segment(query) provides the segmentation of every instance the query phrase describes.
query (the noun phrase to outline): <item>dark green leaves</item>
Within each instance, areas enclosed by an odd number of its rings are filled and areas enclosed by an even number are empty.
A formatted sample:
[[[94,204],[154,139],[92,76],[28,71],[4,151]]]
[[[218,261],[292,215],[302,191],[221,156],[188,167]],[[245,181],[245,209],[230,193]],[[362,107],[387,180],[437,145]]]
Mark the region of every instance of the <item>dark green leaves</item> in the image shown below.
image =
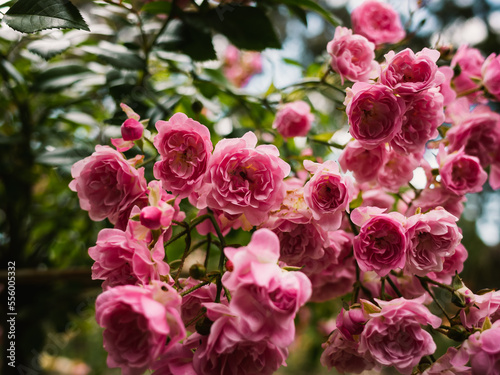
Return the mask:
[[[279,2],[289,6],[294,13],[297,13],[296,10],[297,7],[310,10],[315,12],[319,14],[324,18],[330,23],[335,26],[341,25],[343,22],[336,17],[329,11],[323,8],[313,0],[279,0]]]
[[[18,31],[28,33],[32,33],[47,29],[57,28],[62,29],[80,29],[90,31],[77,8],[68,0],[18,0],[9,10],[5,15],[3,19],[8,26]]]
[[[98,57],[101,60],[118,69],[135,70],[140,70],[145,68],[145,60],[135,53],[122,46],[102,41],[98,46],[86,46],[82,47],[83,50]]]

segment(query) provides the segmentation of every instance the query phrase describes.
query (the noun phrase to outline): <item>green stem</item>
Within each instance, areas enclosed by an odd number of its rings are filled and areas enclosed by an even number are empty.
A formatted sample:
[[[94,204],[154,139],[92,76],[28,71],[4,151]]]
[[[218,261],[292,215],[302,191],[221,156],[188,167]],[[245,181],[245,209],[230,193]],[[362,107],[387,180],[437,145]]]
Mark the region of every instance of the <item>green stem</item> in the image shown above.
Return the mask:
[[[422,276],[417,276],[418,278],[421,282],[423,281],[437,286],[441,288],[451,292],[451,293],[455,292],[454,288],[450,286],[433,280],[426,276],[420,277]]]
[[[337,143],[333,142],[329,142],[320,140],[313,139],[315,138],[308,137],[307,139],[308,141],[324,145],[335,148],[343,150],[345,147],[345,145],[341,145]]]
[[[187,229],[185,241],[186,245],[176,274],[174,278],[174,283],[177,284],[184,265],[186,259],[190,251],[191,245],[191,229],[189,228]]]
[[[427,292],[431,297],[434,302],[442,312],[443,314],[449,322],[451,322],[451,318],[448,315],[444,308],[431,291],[427,283],[424,279],[425,278],[418,277],[422,286]]]
[[[202,288],[202,287],[211,283],[211,280],[208,280],[194,286],[180,293],[179,293],[181,297],[185,297],[184,296],[189,294],[193,292],[198,289]]]
[[[394,291],[397,295],[399,297],[403,297],[402,294],[394,283],[390,277],[386,277],[386,279],[389,284]]]
[[[206,268],[208,267],[208,263],[210,252],[212,239],[211,237],[211,233],[208,233],[207,236],[207,240],[206,253],[205,257],[204,266]]]

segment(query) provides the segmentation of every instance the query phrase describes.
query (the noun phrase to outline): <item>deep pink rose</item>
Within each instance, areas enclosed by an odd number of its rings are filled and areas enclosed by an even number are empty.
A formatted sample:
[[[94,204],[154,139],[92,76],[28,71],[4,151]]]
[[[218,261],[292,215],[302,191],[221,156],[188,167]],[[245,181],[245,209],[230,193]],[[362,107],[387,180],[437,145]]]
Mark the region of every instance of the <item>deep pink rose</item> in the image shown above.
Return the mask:
[[[472,375],[500,375],[500,323],[496,322],[491,328],[481,332],[476,331],[474,334],[469,337],[467,341],[463,344],[463,348],[469,356]]]
[[[389,301],[376,300],[381,308],[379,312],[369,314],[370,318],[361,334],[359,350],[362,353],[369,353],[379,365],[393,366],[401,373],[405,375],[411,374],[413,367],[417,365],[423,356],[433,354],[436,347],[431,335],[420,326],[430,324],[435,329],[441,324],[441,319],[431,314],[423,304],[424,296],[420,298],[409,300],[399,298]]]
[[[304,198],[312,213],[314,220],[326,230],[337,230],[340,226],[343,212],[349,211],[349,202],[353,199],[354,189],[350,177],[341,175],[337,163],[331,160],[325,162],[321,164],[305,160],[304,167],[313,175],[309,181],[304,185]]]
[[[493,291],[480,295],[474,295],[474,305],[460,311],[461,320],[463,325],[468,328],[481,328],[487,316],[492,324],[500,319],[500,291]]]
[[[112,288],[99,295],[96,301],[96,322],[105,329],[103,335],[104,347],[108,353],[107,367],[121,367],[124,375],[141,375],[162,354],[186,336],[179,310],[181,303],[181,298],[175,290],[165,283],[154,281],[152,285],[140,286],[129,285]]]
[[[188,348],[182,344],[176,343],[151,366],[151,369],[154,370],[153,375],[198,375],[194,370],[192,362],[193,358],[193,352]]]
[[[458,49],[451,61],[450,66],[452,69],[459,66],[460,70],[460,74],[458,76],[454,77],[452,81],[457,94],[461,94],[465,92],[479,88],[479,83],[474,81],[481,79],[481,68],[485,60],[480,51],[475,48],[471,48],[467,45],[461,45]],[[468,96],[472,99],[477,98],[478,93],[474,93]]]
[[[69,185],[70,189],[78,193],[81,208],[89,212],[90,218],[95,221],[100,221],[108,218],[111,223],[116,223],[123,212],[131,209],[132,203],[146,194],[147,183],[144,177],[144,168],[137,169],[126,160],[122,154],[108,146],[97,145],[92,155],[75,163],[71,169],[73,179]]]
[[[405,120],[403,121],[401,131],[391,140],[391,144],[396,151],[403,153],[414,153],[424,151],[426,142],[433,139],[439,135],[437,128],[444,122],[443,97],[436,88],[420,92],[411,97],[407,102],[407,108],[405,114]]]
[[[336,328],[340,331],[344,338],[351,341],[355,341],[354,336],[361,334],[364,328],[367,318],[362,308],[352,308],[346,311],[342,308],[341,312],[338,315],[336,321]]]
[[[199,187],[209,161],[211,152],[213,148],[210,138],[210,132],[205,126],[196,121],[189,118],[184,113],[176,113],[171,117],[169,121],[157,121],[156,126],[158,133],[154,139],[154,144],[161,157],[161,161],[155,163],[154,168],[154,177],[162,181],[164,187],[175,195],[179,195],[182,198],[186,197]]]
[[[365,149],[356,139],[347,144],[339,158],[339,162],[343,171],[345,172],[349,170],[353,172],[354,177],[358,183],[368,182],[376,179],[379,170],[382,166],[385,159],[386,149],[384,145],[382,144],[370,149]]]
[[[378,75],[379,67],[378,63],[374,60],[375,56],[374,50],[376,46],[367,40],[363,35],[353,35],[351,30],[344,27],[338,26],[335,31],[334,39],[327,44],[327,51],[330,55],[332,59],[331,64],[332,69],[340,75],[342,84],[344,84],[344,79],[354,82],[367,82],[370,78],[374,78]]]
[[[205,175],[196,208],[203,208],[207,206],[212,209],[220,210],[229,215],[239,216],[243,214],[252,225],[262,224],[268,216],[270,211],[279,207],[285,195],[285,186],[282,180],[290,173],[290,166],[280,158],[278,149],[272,145],[262,145],[255,147],[257,143],[257,138],[254,133],[248,132],[241,138],[221,140],[216,146]]]
[[[415,154],[400,154],[393,150],[391,150],[386,153],[384,162],[381,168],[379,169],[377,177],[377,182],[383,187],[392,192],[397,192],[401,186],[405,185],[412,180],[414,170],[419,166],[420,160]]]
[[[139,121],[133,118],[128,118],[130,119],[125,120],[121,127],[121,132],[123,140],[128,141],[134,141],[139,139],[142,138],[144,127]]]
[[[429,273],[427,276],[433,280],[447,284],[451,284],[453,276],[457,273],[460,274],[464,267],[464,263],[468,256],[468,252],[462,244],[458,244],[453,254],[444,258],[443,267],[442,271]]]
[[[386,43],[396,43],[402,40],[406,34],[401,22],[399,14],[388,4],[378,1],[370,0],[363,3],[352,11],[351,18],[352,25],[355,33],[365,36],[369,40],[378,45]]]
[[[138,284],[146,285],[152,280],[160,280],[160,276],[168,276],[170,271],[169,265],[163,261],[165,254],[162,237],[160,237],[152,250],[149,250],[148,243],[141,239],[134,238],[129,229],[125,232],[118,229],[102,229],[98,235],[96,246],[89,248],[89,255],[95,262],[92,268],[92,279],[98,279],[105,280],[102,285],[103,289],[117,286],[130,284],[134,285]]]
[[[284,365],[288,352],[286,348],[282,348],[267,340],[251,341],[241,332],[241,318],[227,306],[220,304],[213,303],[205,304],[208,318],[214,322],[207,337],[194,334],[188,339],[193,340],[201,340],[201,344],[194,353],[193,365],[197,375],[211,375],[215,374],[226,375],[240,374],[245,375],[254,375],[258,374],[269,375],[275,372],[280,366]]]
[[[500,101],[500,57],[493,53],[485,60],[483,65],[481,69],[483,84],[486,89],[490,94],[494,96],[497,101]]]
[[[310,111],[310,107],[305,101],[294,101],[296,102],[287,103],[278,110],[272,127],[277,130],[284,138],[290,138],[303,136],[307,135],[311,127],[311,125],[314,119],[314,115]]]
[[[402,98],[395,95],[389,87],[379,84],[370,84],[362,82],[357,82],[351,88],[347,88],[347,95],[344,102],[350,126],[349,132],[364,148],[369,149],[375,148],[381,144],[388,142],[401,130],[402,123],[406,107]]]
[[[440,165],[439,170],[443,186],[448,190],[457,195],[464,195],[468,193],[476,193],[482,191],[483,185],[486,181],[488,177],[487,173],[482,168],[478,158],[474,156],[466,155],[463,149],[448,155],[447,156],[443,146],[441,148],[437,158]]]
[[[439,72],[436,63],[440,56],[439,51],[426,48],[416,54],[408,48],[396,54],[393,50],[385,55],[386,61],[385,67],[381,70],[380,82],[396,91],[399,95],[406,96],[412,95],[418,92],[438,86],[444,82],[445,78],[444,74]]]
[[[471,375],[471,371],[470,367],[466,366],[469,359],[469,357],[465,350],[462,347],[459,351],[454,347],[449,347],[446,353],[435,362],[431,367],[424,371],[423,375]]]
[[[440,272],[443,268],[444,259],[452,255],[460,242],[462,236],[456,222],[458,219],[441,207],[439,207],[424,214],[412,215],[407,221],[407,235],[408,241],[406,269],[409,273],[421,276],[425,276],[428,272]]]
[[[366,271],[374,270],[379,276],[385,276],[392,270],[404,267],[407,243],[406,232],[404,226],[405,219],[401,214],[394,212],[387,214],[382,213],[384,210],[374,207],[361,207],[355,209],[350,216],[353,223],[361,227],[359,234],[354,238],[353,243],[354,255],[358,263],[361,270]]]

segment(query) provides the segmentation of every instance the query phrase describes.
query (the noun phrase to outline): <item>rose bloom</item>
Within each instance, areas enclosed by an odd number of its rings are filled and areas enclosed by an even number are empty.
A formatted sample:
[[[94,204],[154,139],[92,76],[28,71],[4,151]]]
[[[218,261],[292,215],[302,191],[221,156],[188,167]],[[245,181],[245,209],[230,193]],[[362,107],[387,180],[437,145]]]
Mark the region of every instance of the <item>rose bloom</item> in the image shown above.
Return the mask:
[[[327,51],[330,55],[332,59],[331,64],[332,69],[340,75],[342,84],[344,84],[344,78],[354,82],[366,82],[371,78],[377,77],[379,67],[378,63],[374,60],[375,56],[374,51],[375,45],[367,40],[363,35],[353,35],[351,30],[344,27],[338,26],[335,31],[334,39],[327,44]]]
[[[362,271],[374,271],[381,277],[387,275],[391,270],[404,267],[407,243],[406,232],[404,226],[405,219],[401,214],[394,212],[387,214],[382,213],[384,210],[374,207],[361,207],[355,209],[350,216],[353,223],[361,227],[358,235],[354,238],[353,243],[354,255]]]
[[[384,163],[386,151],[386,147],[382,144],[370,149],[365,149],[357,139],[348,143],[347,144],[339,158],[339,162],[342,169],[345,172],[349,170],[353,171],[353,175],[357,182],[360,183],[367,182],[375,180],[379,170]]]
[[[436,349],[436,345],[429,333],[422,329],[421,325],[430,325],[434,328],[440,327],[441,319],[431,314],[423,304],[425,296],[411,300],[399,298],[388,301],[376,300],[381,309],[379,312],[369,314],[370,318],[361,334],[359,350],[362,353],[369,353],[379,365],[394,366],[401,374],[410,375],[414,366],[418,364],[423,356],[433,354]]]
[[[444,82],[439,86],[439,90],[442,95],[444,100],[443,103],[444,106],[447,106],[455,100],[458,94],[452,89],[451,85],[451,81],[454,75],[453,69],[447,66],[442,66],[437,69],[445,76]]]
[[[470,367],[466,366],[469,359],[468,355],[462,347],[459,351],[454,347],[449,347],[446,353],[442,357],[438,358],[436,362],[432,364],[432,366],[424,371],[423,375],[471,375],[471,371]]]
[[[396,43],[402,40],[406,34],[401,22],[399,15],[389,4],[378,1],[369,0],[364,2],[358,7],[353,10],[351,14],[351,21],[355,34],[362,35],[372,42],[378,45],[386,43]]]
[[[330,160],[320,164],[305,160],[304,167],[314,176],[304,185],[304,198],[310,209],[315,220],[326,230],[335,230],[339,228],[341,224],[343,211],[349,211],[349,203],[352,199],[354,194],[354,189],[351,180],[348,176],[342,176],[339,171],[339,167],[335,161]]]
[[[347,95],[344,102],[350,126],[349,132],[365,149],[372,149],[386,142],[388,142],[401,130],[402,122],[404,118],[405,106],[403,99],[395,95],[389,87],[379,84],[371,84],[360,82],[356,82],[351,89],[347,87]]]
[[[343,337],[351,341],[355,341],[355,336],[362,334],[367,318],[362,308],[352,308],[346,311],[342,308],[341,312],[337,315],[336,324],[337,328],[341,333]]]
[[[208,336],[201,336],[196,333],[189,337],[189,341],[201,341],[201,344],[194,353],[193,364],[196,374],[203,375],[211,375],[215,374],[226,375],[240,374],[245,375],[254,375],[258,374],[269,375],[275,372],[280,366],[285,365],[285,361],[288,355],[287,349],[278,346],[268,340],[250,341],[241,331],[241,318],[227,306],[220,304],[211,303],[203,305],[207,308],[207,316],[213,323]]]
[[[391,144],[396,151],[403,153],[414,153],[424,151],[426,142],[435,138],[439,135],[437,128],[444,122],[443,97],[436,88],[420,92],[413,96],[407,103],[407,109],[405,113],[405,120],[403,121],[401,131],[391,140]]]
[[[285,186],[282,180],[290,173],[290,166],[280,158],[278,149],[272,145],[263,145],[255,147],[257,143],[257,138],[254,133],[248,132],[241,138],[221,140],[216,146],[201,187],[197,204],[198,209],[206,207],[220,210],[229,216],[235,216],[244,215],[251,225],[260,225],[265,221],[270,211],[279,207],[285,195]]]
[[[187,347],[179,343],[176,343],[152,365],[153,375],[198,375],[194,370],[192,363],[193,357],[193,352]]]
[[[413,154],[400,154],[393,150],[389,150],[386,154],[384,162],[377,175],[377,182],[383,187],[392,192],[397,192],[401,186],[405,185],[412,180],[414,171],[419,165],[420,160]]]
[[[273,129],[277,129],[278,133],[282,135],[285,138],[290,138],[303,136],[307,135],[311,127],[311,125],[314,119],[314,115],[310,111],[310,107],[305,101],[296,101],[283,105],[277,112],[273,125]]]
[[[196,121],[189,118],[184,113],[176,113],[171,117],[169,121],[157,121],[156,126],[158,133],[154,139],[154,144],[161,157],[161,161],[155,163],[154,168],[154,177],[162,181],[164,187],[175,195],[179,195],[182,198],[186,197],[199,187],[204,174],[207,168],[211,152],[213,148],[210,138],[210,132],[205,126]]]
[[[442,271],[445,257],[451,256],[454,252],[460,241],[462,236],[456,223],[458,219],[449,213],[440,206],[434,210],[408,218],[407,225],[407,233],[408,241],[406,270],[410,273],[420,276],[424,276],[429,272],[438,272]]]
[[[464,267],[464,263],[468,256],[468,252],[462,244],[458,244],[453,254],[444,258],[443,267],[442,271],[436,272],[430,272],[427,276],[433,280],[447,284],[451,284],[453,276],[457,273],[460,274]]]
[[[468,193],[476,193],[482,191],[483,185],[486,181],[488,177],[487,173],[482,168],[478,158],[474,156],[466,155],[462,149],[447,156],[443,147],[438,156],[438,162],[441,164],[439,170],[443,186],[448,190],[457,195],[464,195]]]
[[[461,309],[460,314],[461,320],[463,325],[468,328],[481,328],[487,316],[492,324],[500,319],[500,291],[492,291],[481,295],[475,295],[473,306],[466,309]]]
[[[490,94],[494,96],[497,101],[500,101],[500,57],[493,53],[485,60],[482,66],[481,71],[483,84],[486,89]]]
[[[137,169],[126,160],[122,154],[108,146],[97,145],[92,155],[75,163],[70,170],[73,178],[69,185],[70,189],[78,193],[81,208],[89,212],[90,218],[95,221],[100,221],[108,218],[111,223],[115,224],[123,212],[130,210],[133,202],[146,195],[147,183],[144,177],[144,168]]]
[[[479,83],[474,81],[474,79],[481,79],[481,68],[485,60],[480,51],[475,48],[471,48],[467,45],[461,45],[458,49],[451,61],[450,66],[452,69],[458,66],[460,67],[460,74],[452,80],[454,88],[457,94],[460,94],[467,91],[477,89],[479,88]],[[477,98],[478,93],[474,93],[469,97]]]
[[[419,197],[415,199],[406,214],[407,216],[411,214],[415,213],[416,208],[420,207],[422,212],[428,211],[440,206],[442,207],[451,214],[458,218],[460,218],[464,208],[463,202],[467,199],[463,196],[457,196],[443,187],[437,187],[433,188],[425,188],[422,192]]]
[[[260,52],[250,51],[241,51],[232,45],[228,45],[224,55],[223,68],[224,74],[229,81],[237,87],[244,87],[254,75],[262,72],[262,60]]]
[[[444,74],[439,72],[436,63],[440,56],[439,51],[426,48],[416,54],[408,48],[396,54],[393,50],[385,55],[386,63],[380,74],[380,82],[396,91],[399,95],[406,96],[412,95],[418,92],[438,86],[444,82],[445,78]]]
[[[469,355],[471,371],[472,375],[500,375],[500,323],[497,322],[490,328],[482,332],[476,331],[463,343],[463,350]]]
[[[173,288],[162,282],[153,282],[153,284],[141,287],[129,285],[112,288],[98,296],[96,302],[96,322],[105,329],[103,335],[104,347],[108,354],[107,363],[108,367],[121,367],[124,375],[141,375],[162,354],[166,352],[177,342],[184,338],[186,334],[179,310],[181,302],[181,298]]]

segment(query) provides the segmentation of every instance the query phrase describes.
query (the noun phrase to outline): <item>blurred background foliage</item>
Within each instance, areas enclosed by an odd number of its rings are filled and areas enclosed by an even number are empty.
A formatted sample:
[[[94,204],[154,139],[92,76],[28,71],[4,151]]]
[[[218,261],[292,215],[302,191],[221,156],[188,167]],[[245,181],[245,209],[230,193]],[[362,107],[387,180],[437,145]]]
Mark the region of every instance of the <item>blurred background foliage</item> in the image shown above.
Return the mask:
[[[167,120],[174,112],[183,112],[207,126],[213,135],[213,143],[224,137],[237,137],[253,129],[262,141],[276,144],[284,155],[298,154],[297,149],[305,144],[305,139],[285,142],[271,129],[276,105],[282,100],[304,99],[312,105],[317,118],[311,136],[315,157],[331,157],[334,150],[321,144],[346,125],[342,102],[345,95],[321,79],[328,69],[326,45],[333,37],[336,23],[350,27],[349,12],[362,1],[332,0],[257,0],[250,8],[236,3],[188,2],[188,8],[180,9],[181,1],[107,1],[73,0],[91,30],[48,30],[26,35],[0,23],[0,270],[6,270],[8,261],[15,261],[17,270],[16,301],[16,360],[20,374],[114,374],[118,371],[106,369],[101,330],[94,323],[93,305],[101,284],[91,280],[91,261],[86,250],[95,244],[98,231],[110,223],[93,223],[79,206],[77,195],[68,188],[73,163],[91,154],[96,144],[110,144],[110,137],[120,137],[120,125],[126,118],[118,104],[124,102],[149,121],[148,130],[153,131],[156,120]],[[416,51],[426,46],[454,48],[465,42],[482,50],[485,56],[500,52],[500,0],[394,1],[390,3],[400,12],[409,34],[408,44]],[[472,290],[500,287],[497,271],[500,267],[500,196],[487,187],[482,193],[469,197],[460,223],[469,255],[463,274],[465,282]],[[339,311],[341,302],[327,302],[303,310],[298,318],[299,336],[283,374],[306,374],[327,372],[318,363],[327,332],[319,327]],[[223,50],[230,43],[241,49],[263,51],[263,71],[243,88],[233,86],[222,72]],[[231,235],[227,243],[248,243],[248,233]],[[0,1],[0,11],[5,13],[16,1]],[[1,353],[5,353],[7,338],[3,333]],[[296,156],[291,163],[298,166],[304,158]],[[2,354],[2,373],[9,371]],[[2,310],[7,296],[1,294]],[[189,204],[182,204],[190,217]],[[174,253],[179,250],[174,246],[167,251]],[[146,159],[151,151],[145,146]]]

